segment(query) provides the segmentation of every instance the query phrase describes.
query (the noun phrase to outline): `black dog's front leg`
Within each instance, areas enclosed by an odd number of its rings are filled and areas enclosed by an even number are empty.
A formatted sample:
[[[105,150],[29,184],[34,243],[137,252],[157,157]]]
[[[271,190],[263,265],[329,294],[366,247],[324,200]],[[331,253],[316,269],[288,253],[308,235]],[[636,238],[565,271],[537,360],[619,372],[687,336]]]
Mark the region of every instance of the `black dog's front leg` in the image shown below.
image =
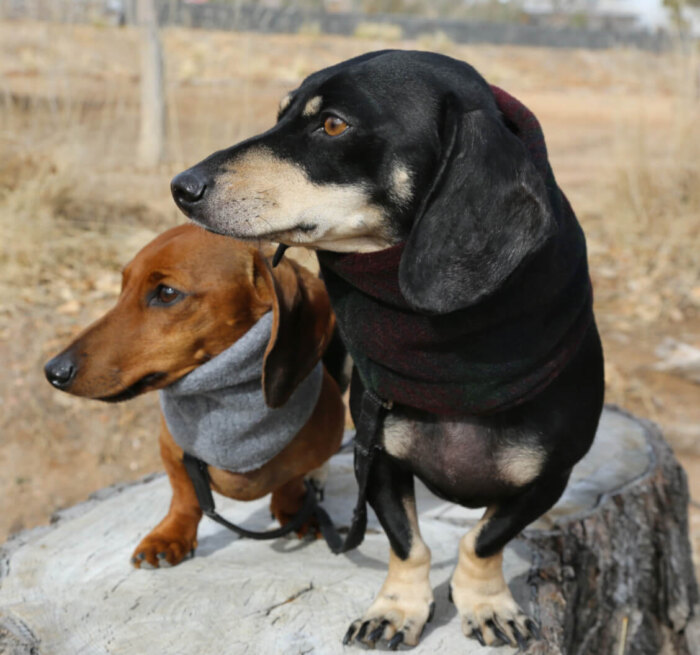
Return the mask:
[[[395,649],[402,643],[416,646],[426,623],[431,618],[434,606],[432,590],[429,581],[430,551],[421,538],[417,518],[413,474],[404,468],[399,461],[382,451],[378,453],[373,463],[367,489],[367,497],[388,537],[391,547],[387,577],[375,600],[363,617],[353,622],[344,637],[345,645],[356,640],[372,646],[381,639],[387,640],[390,648]]]
[[[539,629],[515,602],[509,589],[502,570],[503,550],[507,543],[530,523],[549,509],[561,496],[569,477],[570,469],[544,475],[519,495],[488,507],[480,522],[460,540],[459,559],[451,583],[451,597],[460,614],[464,633],[487,645],[498,645],[502,642],[523,648],[531,637],[538,637]]]

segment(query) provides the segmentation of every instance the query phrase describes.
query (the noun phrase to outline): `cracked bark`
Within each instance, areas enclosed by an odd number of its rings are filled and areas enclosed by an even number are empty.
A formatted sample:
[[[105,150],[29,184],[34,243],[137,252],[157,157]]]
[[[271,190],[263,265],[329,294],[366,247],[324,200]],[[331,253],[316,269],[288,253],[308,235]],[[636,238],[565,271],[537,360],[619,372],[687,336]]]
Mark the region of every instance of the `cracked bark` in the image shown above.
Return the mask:
[[[685,474],[655,426],[644,421],[651,465],[643,476],[600,498],[596,508],[577,519],[570,520],[550,532],[528,532],[522,538],[536,554],[529,581],[534,605],[539,611],[545,640],[529,647],[527,654],[568,655],[655,655],[659,654],[696,655],[700,652],[697,615],[698,595],[688,537],[688,490]]]

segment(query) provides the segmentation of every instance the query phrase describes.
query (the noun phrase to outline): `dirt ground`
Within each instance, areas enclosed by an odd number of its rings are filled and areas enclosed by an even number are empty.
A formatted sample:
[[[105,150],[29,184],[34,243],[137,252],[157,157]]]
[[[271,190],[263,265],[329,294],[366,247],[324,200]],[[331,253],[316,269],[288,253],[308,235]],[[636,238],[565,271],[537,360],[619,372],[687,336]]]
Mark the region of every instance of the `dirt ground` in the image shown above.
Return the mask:
[[[658,422],[688,471],[694,499],[700,503],[700,387],[676,371],[657,371],[659,346],[680,343],[700,348],[700,187],[698,183],[700,84],[697,52],[654,54],[631,50],[591,51],[485,46],[457,46],[436,34],[412,43],[306,35],[235,34],[174,29],[164,31],[169,133],[166,163],[155,169],[140,168],[135,156],[138,130],[139,35],[132,29],[0,22],[0,454],[0,543],[10,533],[48,521],[53,511],[84,499],[92,491],[116,481],[133,479],[160,468],[157,446],[157,399],[154,393],[117,406],[76,399],[53,390],[43,378],[42,363],[112,305],[119,291],[121,267],[159,231],[183,221],[169,197],[170,176],[212,152],[272,125],[279,99],[312,71],[359,53],[384,47],[432,49],[469,61],[489,80],[517,96],[535,112],[543,125],[555,174],[572,203],[587,234],[597,316],[607,357],[607,400]],[[700,505],[694,503],[691,513],[694,543],[700,553]]]

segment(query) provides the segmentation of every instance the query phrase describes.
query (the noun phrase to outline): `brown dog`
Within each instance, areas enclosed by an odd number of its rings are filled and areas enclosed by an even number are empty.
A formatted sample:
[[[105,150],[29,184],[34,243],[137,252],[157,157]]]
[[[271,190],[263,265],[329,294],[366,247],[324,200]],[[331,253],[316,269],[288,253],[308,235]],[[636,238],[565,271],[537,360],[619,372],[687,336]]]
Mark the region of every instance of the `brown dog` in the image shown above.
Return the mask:
[[[280,408],[319,361],[333,333],[334,319],[323,283],[303,267],[286,259],[273,271],[257,247],[219,236],[188,224],[166,231],[142,249],[123,271],[122,291],[116,306],[77,337],[72,344],[45,365],[46,376],[55,387],[75,395],[115,402],[172,384],[236,343],[264,314],[273,311],[271,335],[265,351],[262,377],[265,404]],[[253,500],[272,492],[270,510],[283,526],[300,509],[305,492],[304,476],[324,464],[339,447],[344,427],[344,406],[337,384],[324,368],[319,396],[309,419],[283,450],[258,469],[239,474],[209,466],[212,489],[236,500]],[[198,523],[202,516],[192,484],[183,465],[183,450],[176,443],[161,412],[160,451],[174,493],[168,515],[138,545],[131,560],[136,567],[176,565],[195,548]],[[311,526],[307,523],[297,534],[303,535]]]

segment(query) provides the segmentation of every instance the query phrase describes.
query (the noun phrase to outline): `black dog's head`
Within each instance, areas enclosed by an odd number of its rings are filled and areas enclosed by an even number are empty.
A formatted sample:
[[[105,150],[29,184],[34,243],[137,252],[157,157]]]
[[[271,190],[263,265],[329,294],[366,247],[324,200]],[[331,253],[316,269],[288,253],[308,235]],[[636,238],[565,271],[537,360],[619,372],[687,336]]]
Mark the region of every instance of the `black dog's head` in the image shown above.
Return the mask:
[[[213,155],[174,178],[171,192],[184,214],[213,231],[243,239],[265,239],[281,243],[342,252],[370,252],[406,241],[398,277],[408,302],[423,310],[445,312],[473,304],[497,289],[526,259],[539,250],[556,228],[541,175],[536,170],[522,142],[507,128],[488,85],[471,66],[444,56],[425,52],[385,51],[364,55],[315,73],[281,101],[277,124],[266,132]]]

